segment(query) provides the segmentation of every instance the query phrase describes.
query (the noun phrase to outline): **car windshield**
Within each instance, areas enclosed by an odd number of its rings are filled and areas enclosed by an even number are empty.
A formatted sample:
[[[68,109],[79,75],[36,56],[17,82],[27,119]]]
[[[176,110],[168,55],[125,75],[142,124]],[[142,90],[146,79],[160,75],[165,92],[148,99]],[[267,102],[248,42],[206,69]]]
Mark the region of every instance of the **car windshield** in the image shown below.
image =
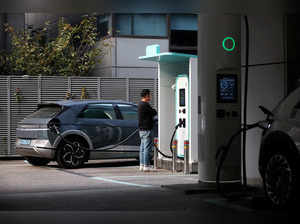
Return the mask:
[[[42,107],[27,117],[30,118],[50,118],[54,117],[57,113],[61,111],[61,107],[59,106],[46,106]]]

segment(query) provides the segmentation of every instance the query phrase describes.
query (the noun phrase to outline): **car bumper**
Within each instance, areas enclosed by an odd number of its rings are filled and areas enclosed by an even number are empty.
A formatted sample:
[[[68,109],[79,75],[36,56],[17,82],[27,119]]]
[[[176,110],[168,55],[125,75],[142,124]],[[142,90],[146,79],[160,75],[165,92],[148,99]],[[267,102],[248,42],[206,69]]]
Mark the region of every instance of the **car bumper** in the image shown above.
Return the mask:
[[[55,155],[55,147],[54,149],[48,140],[30,140],[30,143],[26,144],[22,144],[22,140],[21,139],[17,139],[16,144],[16,153],[23,156],[27,156],[38,157],[43,158],[54,159]]]

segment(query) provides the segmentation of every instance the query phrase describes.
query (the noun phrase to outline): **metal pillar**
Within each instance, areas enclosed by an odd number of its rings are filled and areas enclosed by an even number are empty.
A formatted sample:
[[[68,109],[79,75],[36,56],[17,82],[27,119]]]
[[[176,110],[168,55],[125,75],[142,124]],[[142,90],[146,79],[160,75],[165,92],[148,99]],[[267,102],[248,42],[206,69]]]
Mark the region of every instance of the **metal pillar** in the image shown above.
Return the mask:
[[[157,169],[158,165],[157,167],[158,153],[157,149],[158,145],[158,138],[154,138],[154,147],[155,145],[154,149],[153,153],[154,151],[154,156],[153,154],[154,158],[154,169]]]
[[[184,174],[190,174],[189,163],[189,141],[184,141]]]
[[[172,155],[173,159],[172,157],[172,170],[174,174],[176,171],[177,154],[177,140],[174,140],[172,146],[172,153],[173,151]]]

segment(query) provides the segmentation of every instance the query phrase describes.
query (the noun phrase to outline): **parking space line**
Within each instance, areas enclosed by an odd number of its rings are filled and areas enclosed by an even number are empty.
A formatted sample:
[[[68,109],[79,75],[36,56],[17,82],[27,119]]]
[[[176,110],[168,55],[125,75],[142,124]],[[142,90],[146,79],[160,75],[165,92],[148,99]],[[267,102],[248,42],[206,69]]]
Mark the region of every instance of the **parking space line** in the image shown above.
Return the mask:
[[[20,164],[21,163],[9,164],[0,164],[0,166],[6,167],[15,166],[13,167],[18,166],[31,166],[31,164],[29,164],[29,162],[25,160],[24,163]]]
[[[2,165],[1,163],[0,167],[25,167],[26,166],[27,168],[26,164],[7,164],[9,165],[4,164]]]
[[[114,183],[119,184],[132,186],[143,187],[154,187],[150,185],[138,184],[127,182],[114,180],[100,177],[91,177],[91,179],[99,180],[102,181]]]
[[[166,174],[168,175],[162,174],[163,175],[159,174],[153,174],[155,175],[148,174],[150,175],[139,175],[125,176],[127,175],[121,176],[123,175],[115,176],[109,176],[107,177],[114,178],[140,178],[155,177],[182,177],[186,178],[197,177],[196,175],[192,176],[194,175],[182,175]]]

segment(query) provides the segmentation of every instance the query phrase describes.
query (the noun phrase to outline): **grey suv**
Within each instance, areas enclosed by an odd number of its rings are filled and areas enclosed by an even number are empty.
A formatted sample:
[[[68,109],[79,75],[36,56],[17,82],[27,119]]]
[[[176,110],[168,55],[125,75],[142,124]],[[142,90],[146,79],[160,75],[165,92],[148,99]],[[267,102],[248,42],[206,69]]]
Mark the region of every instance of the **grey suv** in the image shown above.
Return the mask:
[[[94,101],[87,100],[83,101],[60,101],[38,105],[38,110],[19,122],[16,132],[16,152],[26,158],[30,164],[40,166],[45,165],[51,161],[57,161],[60,167],[67,168],[76,168],[81,167],[84,163],[90,159],[135,158],[139,158],[139,147],[140,141],[137,130],[138,126],[137,110],[137,106],[132,103],[121,101]],[[155,135],[157,135],[157,124],[155,127]]]

